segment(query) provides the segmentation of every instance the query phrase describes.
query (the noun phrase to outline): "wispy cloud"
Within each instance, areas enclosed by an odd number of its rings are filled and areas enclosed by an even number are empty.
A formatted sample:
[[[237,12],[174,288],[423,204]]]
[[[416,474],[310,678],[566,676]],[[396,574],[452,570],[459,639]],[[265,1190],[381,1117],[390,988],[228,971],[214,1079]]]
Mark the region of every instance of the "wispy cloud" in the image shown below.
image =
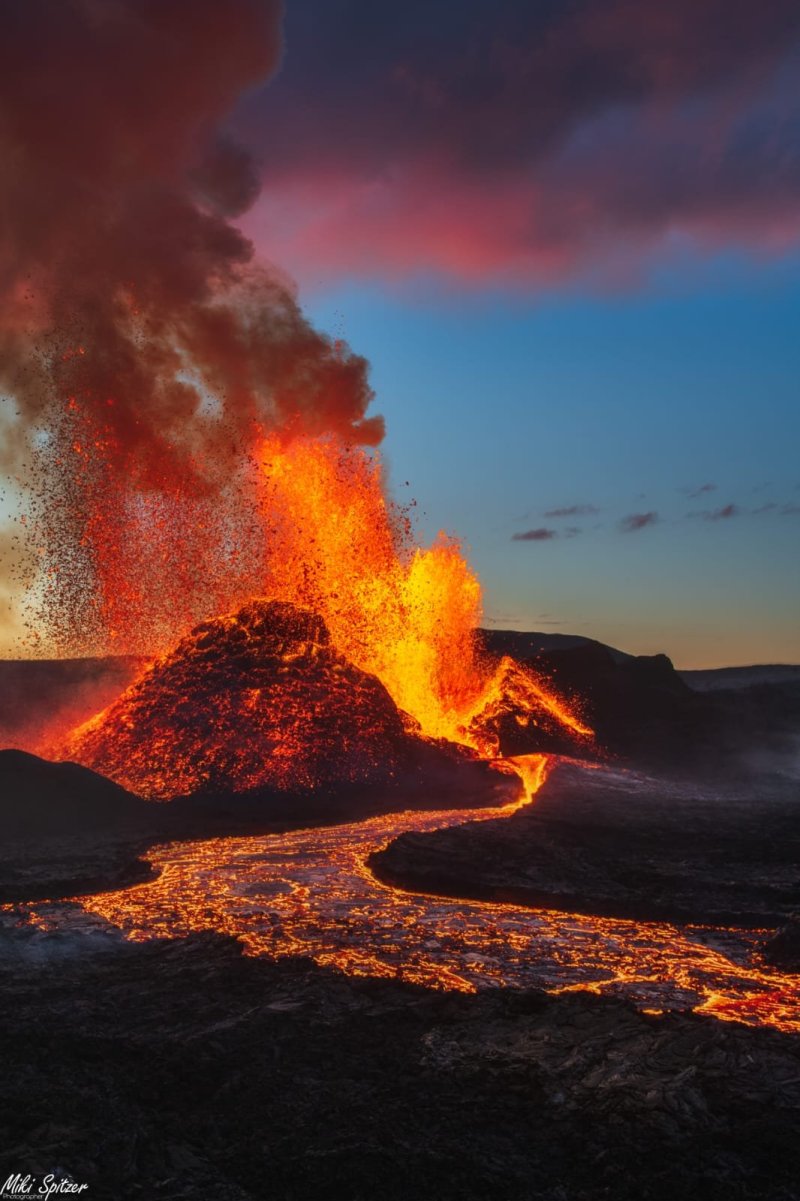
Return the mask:
[[[742,511],[735,504],[730,503],[718,509],[702,511],[688,514],[690,517],[697,518],[708,521],[714,521],[727,520],[739,516]]]
[[[695,487],[684,489],[685,494],[692,498],[696,498],[702,495],[717,491],[717,485],[712,482],[707,482]]]
[[[634,532],[655,524],[659,521],[658,513],[654,511],[649,511],[644,513],[637,513],[631,514],[623,518],[619,523],[619,527],[622,532]]]
[[[512,541],[535,542],[542,542],[552,540],[558,536],[556,530],[540,527],[517,533],[512,535]]]
[[[601,511],[596,506],[589,504],[575,504],[570,506],[551,509],[544,512],[543,516],[550,519],[564,518],[568,517],[596,515]]]

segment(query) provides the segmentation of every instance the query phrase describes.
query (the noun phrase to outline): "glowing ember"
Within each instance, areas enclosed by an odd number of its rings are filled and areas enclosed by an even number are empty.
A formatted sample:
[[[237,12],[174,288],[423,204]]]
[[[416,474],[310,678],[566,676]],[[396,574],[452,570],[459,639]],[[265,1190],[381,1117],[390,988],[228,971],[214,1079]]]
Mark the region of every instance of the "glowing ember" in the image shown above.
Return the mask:
[[[33,498],[29,537],[36,544],[41,577],[29,597],[32,624],[43,631],[42,641],[63,655],[132,654],[145,657],[164,653],[201,621],[230,612],[263,591],[266,534],[255,497],[255,469],[243,438],[229,447],[224,467],[199,446],[189,466],[173,462],[168,446],[152,446],[145,469],[122,442],[111,420],[114,404],[103,414],[82,396],[72,396],[50,422],[46,441],[34,457],[39,495]]]

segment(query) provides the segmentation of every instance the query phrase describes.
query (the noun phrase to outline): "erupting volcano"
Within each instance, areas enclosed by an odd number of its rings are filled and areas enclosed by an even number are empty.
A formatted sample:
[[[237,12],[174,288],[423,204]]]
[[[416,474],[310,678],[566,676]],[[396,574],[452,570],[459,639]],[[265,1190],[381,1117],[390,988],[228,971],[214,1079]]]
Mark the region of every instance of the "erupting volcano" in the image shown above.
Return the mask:
[[[230,632],[230,618],[255,598],[289,603],[319,616],[349,669],[376,677],[398,710],[416,720],[424,736],[463,744],[485,756],[497,754],[499,709],[538,714],[580,740],[591,733],[537,681],[515,682],[508,702],[509,671],[483,659],[474,635],[481,611],[480,587],[455,541],[443,536],[427,551],[416,546],[407,514],[389,500],[377,447],[384,433],[363,357],[311,326],[287,277],[261,260],[237,222],[258,196],[258,162],[234,136],[228,122],[240,96],[278,68],[281,50],[281,5],[259,0],[198,1],[188,22],[183,6],[124,0],[102,15],[93,5],[51,6],[56,34],[42,43],[36,7],[19,12],[5,57],[7,93],[0,143],[13,169],[3,183],[9,262],[0,287],[4,333],[0,389],[15,398],[8,448],[23,487],[28,654],[160,656],[178,656],[196,662],[197,642],[181,642],[197,626]],[[195,780],[196,755],[170,769],[168,740],[156,751],[162,778],[183,789]],[[197,738],[215,741],[220,712],[200,702],[208,692],[198,679]],[[296,761],[298,783],[308,780],[313,753],[303,749]],[[77,755],[90,746],[88,733],[69,741]],[[287,760],[288,743],[278,750],[270,733],[270,755]],[[40,64],[39,75],[18,68],[25,60]]]
[[[533,675],[505,658],[498,666],[481,654],[475,631],[480,612],[480,587],[456,543],[442,536],[429,551],[414,546],[408,516],[386,498],[378,456],[332,439],[268,439],[263,447],[258,498],[267,555],[263,600],[247,601],[237,612],[203,622],[146,670],[115,704],[71,733],[63,752],[144,796],[163,799],[200,792],[238,793],[267,788],[298,791],[347,781],[388,780],[421,764],[423,739],[456,742],[487,758],[506,750],[508,722],[516,731],[540,727],[545,740],[554,729],[580,740],[592,734]],[[428,768],[438,752],[427,746]]]
[[[0,0],[0,642],[0,876],[1,1196],[78,1193],[107,1198],[441,1201],[683,1198],[796,1201],[797,1118],[800,1113],[799,669],[772,657],[791,642],[788,558],[780,552],[794,516],[785,337],[731,349],[730,323],[758,333],[746,249],[789,247],[800,182],[787,103],[800,23],[796,2],[391,4],[302,0]],[[696,297],[671,303],[674,256],[709,259]],[[445,528],[414,519],[421,462],[436,467],[424,505],[446,498]],[[388,451],[368,355],[402,421],[401,441]],[[747,391],[774,415],[781,455],[751,436]],[[719,440],[734,371],[745,421]],[[711,669],[729,647],[739,665],[758,646],[762,666]],[[748,553],[758,579],[731,605]],[[721,265],[731,301],[712,313]]]
[[[285,603],[253,601],[230,617],[217,618],[200,625],[169,654],[152,666],[110,708],[74,732],[65,753],[144,796],[161,800],[201,792],[219,795],[269,789],[297,791],[340,783],[390,779],[418,768],[427,750],[429,769],[438,752],[416,738],[416,724],[400,714],[382,683],[352,665],[332,647],[324,621],[313,613]]]

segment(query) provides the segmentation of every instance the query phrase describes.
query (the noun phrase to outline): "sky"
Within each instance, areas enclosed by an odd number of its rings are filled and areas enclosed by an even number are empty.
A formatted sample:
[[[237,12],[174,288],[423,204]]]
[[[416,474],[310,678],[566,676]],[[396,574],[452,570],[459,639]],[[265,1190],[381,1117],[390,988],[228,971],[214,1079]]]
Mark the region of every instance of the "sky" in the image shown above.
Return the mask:
[[[100,133],[64,150],[64,203],[50,206],[37,256],[44,263],[64,228],[97,225],[79,171],[97,180],[97,196],[124,189],[126,218],[114,231],[114,260],[132,272],[151,243],[132,235],[154,212],[132,203],[140,170],[165,186],[168,166],[195,135],[186,116],[193,104],[210,126],[223,117],[225,138],[192,175],[198,230],[214,216],[212,274],[251,243],[314,324],[367,358],[375,398],[368,411],[386,418],[383,454],[394,496],[415,503],[420,536],[430,541],[440,529],[459,536],[484,585],[486,625],[582,634],[642,655],[664,651],[682,668],[800,660],[800,330],[800,11],[795,0],[496,0],[412,0],[393,6],[358,0],[247,0],[220,7],[198,0],[189,19],[178,1],[121,0],[117,10],[136,17],[143,54],[153,54],[148,21],[161,21],[155,72],[133,66],[115,109],[116,61],[109,55],[96,92],[60,89],[49,154],[104,113]],[[74,39],[70,56],[91,79],[102,43],[105,17],[86,0],[31,0],[30,56],[47,46],[44,19],[56,21],[52,48]],[[158,259],[191,241],[159,218]],[[78,239],[79,258],[64,264],[69,280],[83,263],[93,287],[106,282]],[[348,428],[363,429],[363,380],[348,401]],[[195,283],[187,252],[173,275],[186,288]],[[36,92],[28,138],[44,128]],[[25,57],[10,39],[6,76]],[[55,48],[42,58],[49,79],[57,68]],[[135,81],[154,78],[152,97]],[[195,295],[175,292],[177,309]]]
[[[420,528],[429,539],[441,528],[460,534],[485,586],[487,625],[585,634],[636,653],[667,652],[683,667],[800,660],[800,478],[796,317],[800,309],[800,276],[791,271],[743,267],[704,270],[700,279],[608,297],[561,293],[531,298],[496,293],[405,296],[371,283],[351,282],[314,297],[310,306],[321,325],[336,328],[372,360],[372,381],[388,425],[384,450],[395,495],[418,500]]]
[[[800,660],[800,318],[798,9],[793,4],[692,3],[411,4],[393,7],[309,2],[288,5],[284,61],[272,85],[250,101],[240,118],[262,150],[265,190],[244,223],[261,251],[294,274],[313,320],[366,355],[387,433],[383,448],[396,495],[417,499],[422,534],[457,532],[485,586],[487,624],[587,634],[636,653],[667,652],[680,667]]]

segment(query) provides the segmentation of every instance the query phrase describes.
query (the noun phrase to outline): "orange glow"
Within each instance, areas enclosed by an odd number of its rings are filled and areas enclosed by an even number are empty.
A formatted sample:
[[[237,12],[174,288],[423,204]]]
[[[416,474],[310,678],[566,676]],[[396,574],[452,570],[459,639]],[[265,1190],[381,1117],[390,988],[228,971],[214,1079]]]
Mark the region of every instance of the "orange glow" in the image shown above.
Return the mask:
[[[499,756],[504,730],[539,726],[547,738],[590,739],[593,733],[532,671],[509,658],[490,660],[475,633],[481,617],[481,588],[456,541],[441,534],[428,550],[415,544],[409,515],[387,498],[379,455],[332,437],[281,437],[269,436],[246,474],[247,486],[232,490],[222,524],[200,520],[205,499],[196,497],[183,512],[192,536],[185,538],[172,500],[161,510],[140,503],[134,513],[122,495],[110,515],[94,509],[84,534],[101,587],[99,614],[107,640],[125,649],[140,642],[143,630],[163,652],[111,706],[71,732],[55,749],[144,796],[163,799],[204,790],[240,792],[265,787],[291,791],[318,787],[325,783],[374,779],[381,766],[389,779],[414,757],[413,738],[446,740],[488,759]],[[188,620],[201,600],[215,608],[200,625]],[[231,555],[224,529],[240,552],[249,543],[253,555]],[[165,546],[172,535],[177,540],[174,569]]]
[[[159,875],[151,881],[116,891],[59,902],[0,907],[8,920],[25,921],[46,929],[120,930],[127,939],[171,938],[209,929],[240,939],[248,954],[273,959],[303,956],[352,976],[382,976],[432,988],[473,993],[489,987],[538,988],[555,994],[576,991],[625,998],[650,1015],[692,1009],[704,1016],[794,1032],[800,1030],[800,979],[766,966],[758,954],[767,931],[722,929],[610,918],[408,892],[377,880],[369,867],[369,857],[399,836],[507,817],[536,794],[549,765],[543,756],[519,756],[507,765],[524,777],[527,786],[516,802],[499,809],[394,813],[354,823],[268,835],[165,844],[146,853]]]
[[[330,439],[294,439],[288,442],[271,436],[262,448],[265,519],[269,526],[268,595],[309,608],[323,617],[338,651],[360,668],[379,677],[399,708],[417,719],[425,735],[464,743],[484,754],[494,754],[497,742],[485,730],[484,716],[502,701],[519,704],[524,711],[541,708],[579,737],[592,733],[530,674],[507,658],[497,668],[483,657],[474,632],[481,618],[481,587],[456,541],[440,533],[432,548],[414,546],[408,516],[385,497],[381,462],[377,454]]]
[[[92,448],[64,503],[63,541],[51,549],[57,567],[45,595],[56,629],[83,632],[91,646],[77,649],[169,657],[199,622],[226,620],[254,598],[289,602],[323,617],[334,651],[362,671],[379,678],[399,710],[413,718],[423,736],[460,743],[489,758],[498,755],[501,724],[542,725],[574,739],[590,739],[592,731],[528,669],[506,658],[500,664],[487,658],[475,634],[482,612],[481,586],[455,539],[440,534],[429,549],[416,544],[408,513],[388,499],[379,453],[334,437],[268,436],[254,458],[238,457],[225,490],[186,492],[185,480],[154,477],[145,489],[113,469],[117,449],[110,434],[73,397],[66,406],[66,427],[74,444]],[[99,730],[97,723],[67,742],[69,753],[83,762],[82,735]],[[181,793],[196,779],[195,768],[179,772]],[[157,741],[166,756],[172,737],[166,729]],[[133,787],[131,773],[117,769],[114,777]],[[259,699],[250,698],[256,719]],[[154,748],[140,747],[146,759]]]
[[[71,732],[62,752],[145,797],[163,800],[204,790],[239,793],[261,788],[294,791],[338,783],[390,778],[411,765],[420,740],[408,734],[405,721],[378,680],[352,666],[331,646],[324,625],[316,615],[288,604],[254,601],[233,615],[202,623],[171,652],[153,663],[112,705]]]

